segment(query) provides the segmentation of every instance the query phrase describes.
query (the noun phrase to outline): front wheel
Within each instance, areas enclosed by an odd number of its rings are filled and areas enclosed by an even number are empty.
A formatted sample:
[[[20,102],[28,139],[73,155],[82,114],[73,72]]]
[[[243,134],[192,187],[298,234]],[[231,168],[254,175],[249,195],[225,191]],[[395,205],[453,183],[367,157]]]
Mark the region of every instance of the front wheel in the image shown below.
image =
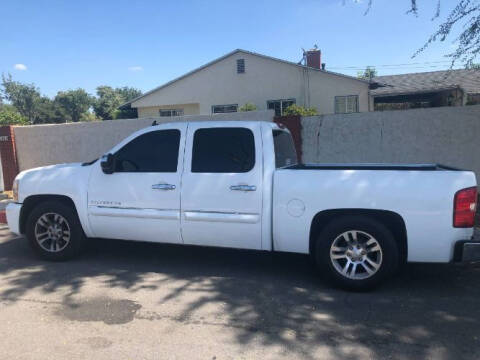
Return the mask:
[[[59,201],[50,201],[41,203],[34,208],[28,218],[27,222],[26,235],[32,248],[44,259],[55,261],[61,261],[69,259],[79,254],[83,245],[85,237],[79,220],[75,210],[71,207]]]
[[[336,284],[351,290],[368,290],[378,285],[395,271],[398,266],[399,258],[398,248],[392,233],[381,223],[371,218],[360,216],[346,216],[335,220],[326,226],[320,234],[315,245],[315,259],[320,271]]]

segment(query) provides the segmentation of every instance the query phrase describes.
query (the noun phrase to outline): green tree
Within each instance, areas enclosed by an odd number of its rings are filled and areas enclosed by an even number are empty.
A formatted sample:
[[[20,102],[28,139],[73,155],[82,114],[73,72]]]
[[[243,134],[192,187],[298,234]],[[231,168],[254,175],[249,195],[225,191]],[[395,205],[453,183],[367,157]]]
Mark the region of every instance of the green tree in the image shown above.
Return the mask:
[[[28,120],[17,111],[16,108],[11,105],[4,104],[0,104],[0,125],[23,125],[28,124]]]
[[[32,84],[24,84],[12,80],[10,73],[6,76],[2,74],[2,96],[14,106],[21,115],[28,119],[29,122],[33,124],[38,111],[38,107],[41,97],[39,90]]]
[[[71,121],[76,122],[80,121],[82,117],[89,109],[93,103],[93,98],[84,90],[79,88],[79,89],[58,92],[55,98],[55,102],[62,106],[65,111],[65,113],[69,115]]]
[[[255,104],[249,103],[247,103],[245,104],[239,108],[239,111],[244,112],[250,111],[254,111],[258,109],[257,108]]]
[[[89,122],[102,120],[99,118],[93,113],[89,111],[85,113],[83,113],[81,118],[80,121],[85,122]]]
[[[109,86],[99,86],[97,89],[97,98],[93,106],[96,116],[104,120],[110,119],[131,118],[137,116],[136,109],[132,109],[130,105],[126,105],[119,108],[122,105],[141,95],[141,91],[137,89],[128,87],[116,88],[115,89]]]
[[[93,106],[94,111],[95,115],[103,120],[113,119],[115,112],[122,102],[122,98],[112,87],[108,86],[100,86],[96,88],[97,98]]]
[[[33,123],[36,124],[59,123],[64,123],[68,121],[69,117],[64,108],[57,102],[52,100],[47,97],[41,97],[38,102],[36,114]]]
[[[116,88],[115,91],[119,94],[122,99],[122,105],[142,95],[142,93],[140,90],[130,87],[123,87],[121,88]],[[129,104],[120,107],[116,111],[114,115],[114,119],[120,119],[137,118],[138,116],[137,109],[133,108]]]
[[[142,95],[142,92],[138,89],[130,87],[120,87],[122,88],[117,88],[116,87],[115,92],[121,96],[123,101],[126,102],[130,101]]]
[[[366,80],[372,80],[376,75],[377,77],[377,70],[373,67],[367,66],[365,70],[357,72],[357,78],[358,78]]]
[[[292,104],[284,110],[283,115],[286,116],[292,115],[309,116],[313,116],[318,114],[316,108],[314,107],[310,107],[308,108],[296,105],[297,104]]]

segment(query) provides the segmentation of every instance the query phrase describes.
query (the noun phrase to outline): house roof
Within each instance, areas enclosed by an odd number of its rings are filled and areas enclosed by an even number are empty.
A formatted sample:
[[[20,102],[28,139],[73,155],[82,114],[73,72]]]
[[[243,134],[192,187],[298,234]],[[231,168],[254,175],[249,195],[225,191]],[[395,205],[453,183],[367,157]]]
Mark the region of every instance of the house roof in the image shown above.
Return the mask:
[[[389,96],[433,92],[452,89],[459,88],[467,93],[474,94],[480,93],[480,70],[468,69],[461,69],[459,70],[452,70],[428,72],[383,76],[377,76],[372,80],[384,86],[371,91],[371,95],[376,96]]]
[[[343,74],[320,69],[313,68],[293,62],[288,61],[265,55],[241,49],[236,49],[218,58],[195,69],[164,84],[157,87],[134,99],[133,99],[126,103],[121,105],[120,108],[127,107],[132,103],[157,91],[170,85],[199,71],[238,53],[242,53],[260,57],[266,59],[284,63],[290,65],[303,68],[307,68],[312,70],[317,71],[358,81],[365,83],[370,84],[371,82],[367,80],[361,79]]]

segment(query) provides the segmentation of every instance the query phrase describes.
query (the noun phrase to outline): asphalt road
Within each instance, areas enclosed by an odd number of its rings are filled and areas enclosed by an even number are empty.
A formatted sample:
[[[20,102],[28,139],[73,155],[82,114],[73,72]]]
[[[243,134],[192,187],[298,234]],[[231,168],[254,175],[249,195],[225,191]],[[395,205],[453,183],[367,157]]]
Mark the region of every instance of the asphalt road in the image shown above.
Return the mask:
[[[91,241],[84,255],[74,261],[63,263],[50,263],[38,260],[29,249],[25,239],[13,237],[4,226],[0,229],[0,359],[316,359],[478,359],[480,355],[480,265],[408,265],[404,272],[380,289],[370,293],[350,293],[332,288],[314,272],[305,256],[186,247],[104,240]]]

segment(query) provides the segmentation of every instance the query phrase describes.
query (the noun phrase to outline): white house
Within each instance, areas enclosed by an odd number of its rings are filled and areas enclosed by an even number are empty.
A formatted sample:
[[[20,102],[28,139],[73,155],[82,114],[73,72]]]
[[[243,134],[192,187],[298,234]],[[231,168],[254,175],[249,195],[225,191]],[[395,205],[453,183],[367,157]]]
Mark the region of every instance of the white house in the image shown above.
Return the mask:
[[[324,70],[320,50],[309,50],[304,55],[305,65],[282,60],[248,51],[237,49],[182,76],[152,90],[124,105],[137,108],[139,117],[170,116],[235,112],[244,104],[251,103],[256,105],[257,110],[275,109],[276,115],[281,115],[286,108],[292,104],[308,107],[315,107],[319,114],[361,112],[370,111],[369,96],[369,82],[353,77]]]

